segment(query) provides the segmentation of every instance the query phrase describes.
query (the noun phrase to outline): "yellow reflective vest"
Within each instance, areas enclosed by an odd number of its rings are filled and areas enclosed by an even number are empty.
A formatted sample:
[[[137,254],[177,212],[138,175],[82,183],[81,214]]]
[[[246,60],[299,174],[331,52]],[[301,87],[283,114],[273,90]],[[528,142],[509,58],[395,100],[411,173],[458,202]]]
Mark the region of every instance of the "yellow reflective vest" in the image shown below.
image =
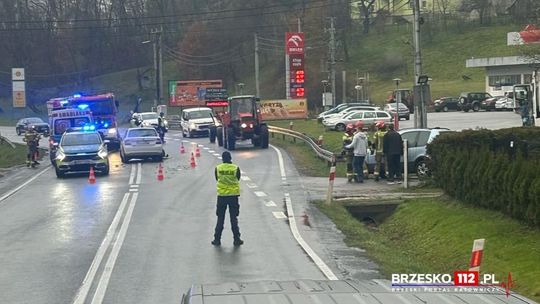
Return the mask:
[[[380,130],[376,132],[374,137],[375,137],[374,143],[375,147],[377,153],[382,153],[383,151],[383,143],[384,135],[385,135],[387,131],[384,131]]]
[[[240,184],[236,174],[237,174],[238,166],[230,163],[223,163],[216,166],[217,186],[217,192],[218,196],[240,196]]]

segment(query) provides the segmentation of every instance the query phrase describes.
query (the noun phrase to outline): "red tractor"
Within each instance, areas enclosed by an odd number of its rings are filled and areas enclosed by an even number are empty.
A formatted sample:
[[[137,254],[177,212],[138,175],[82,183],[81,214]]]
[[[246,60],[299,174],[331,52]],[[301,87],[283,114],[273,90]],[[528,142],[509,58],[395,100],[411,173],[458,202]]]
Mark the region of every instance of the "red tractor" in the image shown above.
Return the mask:
[[[262,120],[259,104],[259,98],[249,95],[247,96],[236,96],[228,98],[228,103],[226,111],[219,116],[221,125],[212,126],[210,129],[210,142],[214,143],[217,137],[218,146],[223,146],[230,151],[235,149],[237,140],[250,140],[255,147],[268,148],[269,142],[269,135],[268,126]]]

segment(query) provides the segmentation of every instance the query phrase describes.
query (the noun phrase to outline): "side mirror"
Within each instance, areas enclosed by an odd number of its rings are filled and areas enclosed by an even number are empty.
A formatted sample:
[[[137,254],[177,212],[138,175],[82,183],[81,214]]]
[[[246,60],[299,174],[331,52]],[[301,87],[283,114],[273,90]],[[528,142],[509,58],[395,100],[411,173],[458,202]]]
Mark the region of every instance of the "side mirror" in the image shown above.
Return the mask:
[[[111,141],[109,140],[104,140],[104,143],[107,145],[111,143]]]

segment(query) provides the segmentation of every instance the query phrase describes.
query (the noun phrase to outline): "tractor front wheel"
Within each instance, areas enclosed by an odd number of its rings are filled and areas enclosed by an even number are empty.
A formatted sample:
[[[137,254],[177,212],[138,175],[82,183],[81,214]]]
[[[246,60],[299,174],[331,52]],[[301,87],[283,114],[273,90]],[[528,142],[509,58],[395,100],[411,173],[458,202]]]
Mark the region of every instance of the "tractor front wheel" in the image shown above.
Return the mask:
[[[225,148],[231,151],[236,149],[235,148],[236,139],[235,137],[234,130],[231,128],[227,128],[226,131],[226,140],[225,142],[227,146]]]
[[[268,148],[269,144],[269,131],[267,126],[266,125],[262,125],[260,131],[260,140],[261,148],[265,149]]]
[[[219,127],[216,131],[216,136],[219,148],[220,147],[222,147],[224,143],[223,132],[223,128]]]

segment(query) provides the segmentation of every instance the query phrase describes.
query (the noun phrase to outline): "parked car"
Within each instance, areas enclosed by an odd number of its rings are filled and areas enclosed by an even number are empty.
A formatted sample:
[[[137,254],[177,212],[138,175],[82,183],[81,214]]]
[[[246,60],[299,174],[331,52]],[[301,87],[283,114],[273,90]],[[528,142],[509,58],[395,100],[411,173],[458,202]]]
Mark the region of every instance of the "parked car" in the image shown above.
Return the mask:
[[[337,117],[341,117],[351,112],[368,111],[380,110],[380,107],[376,106],[352,106],[342,110],[341,112],[337,113],[329,114],[324,116],[323,119],[328,119]]]
[[[399,103],[399,121],[403,118],[407,120],[410,120],[410,112],[408,107],[403,103]],[[389,113],[394,117],[396,115],[397,103],[389,103],[385,105],[383,110]]]
[[[326,120],[323,120],[323,125],[327,128],[340,131],[344,131],[347,124],[354,124],[359,121],[362,121],[366,127],[371,125],[378,121],[382,121],[389,124],[392,120],[392,116],[388,113],[383,111],[378,110],[376,111],[367,111],[351,112],[343,117],[339,117]]]
[[[210,126],[214,125],[214,121],[212,109],[205,107],[198,107],[196,108],[191,108],[183,110],[181,117],[181,121],[182,133],[183,137],[187,137],[190,138],[196,135],[208,136],[209,132]]]
[[[446,112],[450,110],[455,110],[459,111],[460,109],[459,102],[459,98],[457,97],[441,97],[443,98],[436,99],[434,102],[434,110],[437,112]]]
[[[323,120],[326,115],[331,114],[339,113],[340,112],[344,109],[353,106],[374,106],[368,102],[370,101],[363,101],[361,102],[347,103],[343,103],[339,104],[333,108],[330,109],[326,111],[322,112],[318,115],[317,119],[320,123]]]
[[[493,96],[495,97],[488,98],[482,101],[481,104],[481,109],[488,111],[496,110],[496,103],[498,99],[502,97],[503,96]]]
[[[499,97],[495,104],[495,110],[498,111],[512,111],[516,108],[515,107],[513,96],[513,92],[511,91],[507,91],[509,92],[505,92],[504,96],[499,96]]]
[[[56,175],[59,179],[67,173],[72,172],[89,172],[91,166],[98,172],[104,175],[109,175],[109,165],[107,145],[108,141],[102,139],[102,135],[96,131],[84,131],[77,130],[73,131],[67,131],[63,134],[59,143],[56,149],[55,158],[55,166]]]
[[[152,158],[158,161],[162,161],[164,153],[163,144],[155,128],[149,127],[144,127],[140,128],[129,128],[126,132],[121,142],[120,151],[120,155],[122,162],[126,163],[135,158]]]
[[[50,133],[50,127],[48,123],[44,122],[41,118],[35,117],[29,117],[27,118],[23,118],[19,120],[16,124],[15,130],[17,135],[20,135],[27,131],[27,130],[33,126],[35,126],[37,132],[47,137]]]
[[[437,136],[444,132],[448,132],[451,130],[444,128],[434,128],[430,129],[408,129],[400,130],[399,132],[404,140],[407,139],[408,149],[408,171],[416,173],[420,177],[424,177],[430,175],[428,164],[429,157],[427,154],[427,144],[431,143]]]
[[[469,112],[471,109],[475,112],[479,111],[482,107],[482,101],[492,97],[489,93],[483,92],[466,92],[460,94],[460,98],[459,101],[461,109],[465,112]]]

